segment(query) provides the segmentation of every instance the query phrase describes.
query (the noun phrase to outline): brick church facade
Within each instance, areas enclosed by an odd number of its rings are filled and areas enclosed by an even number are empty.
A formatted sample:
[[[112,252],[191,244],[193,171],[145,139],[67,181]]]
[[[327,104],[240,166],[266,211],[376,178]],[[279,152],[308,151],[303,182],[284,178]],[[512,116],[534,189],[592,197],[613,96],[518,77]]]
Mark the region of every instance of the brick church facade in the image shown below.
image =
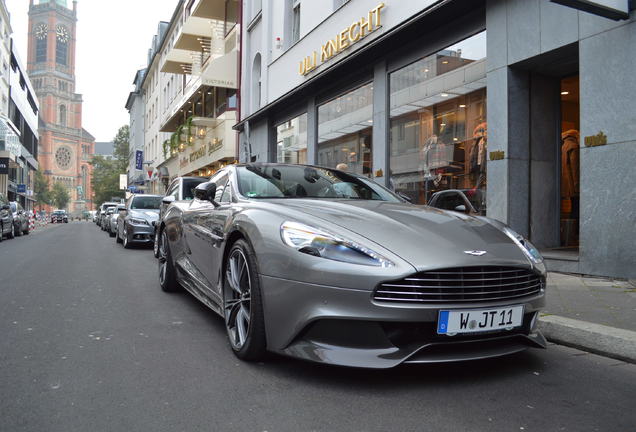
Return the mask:
[[[40,169],[47,177],[51,186],[57,182],[63,184],[67,189],[71,198],[67,209],[71,214],[93,209],[91,180],[92,167],[89,163],[94,153],[94,137],[82,127],[82,95],[75,92],[75,67],[77,8],[77,1],[72,1],[72,8],[68,7],[66,0],[29,0],[28,64],[27,70],[40,104],[39,135],[39,158]]]

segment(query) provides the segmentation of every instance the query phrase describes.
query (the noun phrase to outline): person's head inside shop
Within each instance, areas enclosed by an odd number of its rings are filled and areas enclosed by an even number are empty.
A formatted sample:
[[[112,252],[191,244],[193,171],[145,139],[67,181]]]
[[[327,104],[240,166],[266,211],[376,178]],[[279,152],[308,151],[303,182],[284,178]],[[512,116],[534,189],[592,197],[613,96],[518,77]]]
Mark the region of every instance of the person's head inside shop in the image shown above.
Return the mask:
[[[342,171],[347,171],[348,169],[348,165],[344,163],[340,163],[336,165],[336,169]]]

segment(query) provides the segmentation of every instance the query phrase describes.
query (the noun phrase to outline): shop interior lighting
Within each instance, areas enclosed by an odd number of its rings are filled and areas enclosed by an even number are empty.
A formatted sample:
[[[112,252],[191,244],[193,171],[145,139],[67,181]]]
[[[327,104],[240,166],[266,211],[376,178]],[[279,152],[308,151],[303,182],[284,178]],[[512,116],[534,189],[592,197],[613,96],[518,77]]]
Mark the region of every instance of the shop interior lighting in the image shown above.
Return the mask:
[[[447,97],[449,96],[448,93],[441,93],[440,96],[443,97]]]
[[[569,91],[563,91],[562,90],[561,95],[569,95]]]
[[[459,107],[462,108],[466,108],[466,105],[464,104],[460,104]]]

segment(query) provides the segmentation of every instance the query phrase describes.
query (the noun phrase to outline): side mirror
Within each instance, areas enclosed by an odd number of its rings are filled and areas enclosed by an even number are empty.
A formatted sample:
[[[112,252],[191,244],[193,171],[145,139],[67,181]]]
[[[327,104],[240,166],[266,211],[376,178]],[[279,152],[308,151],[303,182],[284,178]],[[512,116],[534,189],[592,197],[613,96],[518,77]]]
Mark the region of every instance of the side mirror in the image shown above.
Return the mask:
[[[194,194],[196,199],[201,200],[207,200],[216,205],[218,204],[214,201],[216,190],[216,184],[212,182],[206,182],[198,185],[194,190]]]
[[[454,211],[466,213],[466,206],[464,205],[460,205],[455,207]]]
[[[118,213],[121,213],[126,212],[126,208],[119,208],[118,211]]]
[[[176,199],[174,196],[170,195],[171,196],[166,196],[162,198],[162,203],[168,205],[175,201]]]

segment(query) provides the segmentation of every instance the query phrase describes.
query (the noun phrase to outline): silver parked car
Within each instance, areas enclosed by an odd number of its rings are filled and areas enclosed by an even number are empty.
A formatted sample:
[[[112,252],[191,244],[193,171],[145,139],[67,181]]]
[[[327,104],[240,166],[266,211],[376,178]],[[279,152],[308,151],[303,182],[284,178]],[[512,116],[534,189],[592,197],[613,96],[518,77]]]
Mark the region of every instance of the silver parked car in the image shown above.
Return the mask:
[[[103,231],[107,231],[107,233],[110,226],[110,220],[111,216],[115,213],[116,207],[117,206],[113,206],[111,207],[107,207],[105,211],[102,215],[101,230]]]
[[[125,210],[125,204],[120,204],[113,208],[112,207],[112,212],[109,214],[107,210],[107,215],[105,221],[106,228],[105,229],[108,233],[110,237],[115,237],[117,230],[117,221],[119,217]]]
[[[545,348],[547,342],[536,328],[538,315],[545,302],[546,272],[542,257],[528,241],[498,221],[429,207],[413,205],[363,176],[315,166],[273,164],[229,165],[196,188],[194,201],[172,204],[160,224],[159,282],[164,292],[184,288],[224,318],[229,342],[236,356],[247,361],[261,359],[267,350],[312,361],[357,367],[388,368],[401,364],[479,359],[513,353],[531,347]]]
[[[24,209],[19,202],[13,201],[9,203],[13,214],[14,226],[14,236],[27,235],[29,234],[29,215]]]
[[[158,220],[161,201],[163,197],[159,195],[140,195],[132,195],[127,201],[125,211],[118,216],[117,221],[116,241],[123,243],[124,248],[128,248],[134,243],[151,244],[154,240],[154,223]]]
[[[13,212],[11,211],[11,207],[8,200],[3,196],[5,195],[0,194],[0,243],[6,235],[10,239],[14,238],[14,229]]]

